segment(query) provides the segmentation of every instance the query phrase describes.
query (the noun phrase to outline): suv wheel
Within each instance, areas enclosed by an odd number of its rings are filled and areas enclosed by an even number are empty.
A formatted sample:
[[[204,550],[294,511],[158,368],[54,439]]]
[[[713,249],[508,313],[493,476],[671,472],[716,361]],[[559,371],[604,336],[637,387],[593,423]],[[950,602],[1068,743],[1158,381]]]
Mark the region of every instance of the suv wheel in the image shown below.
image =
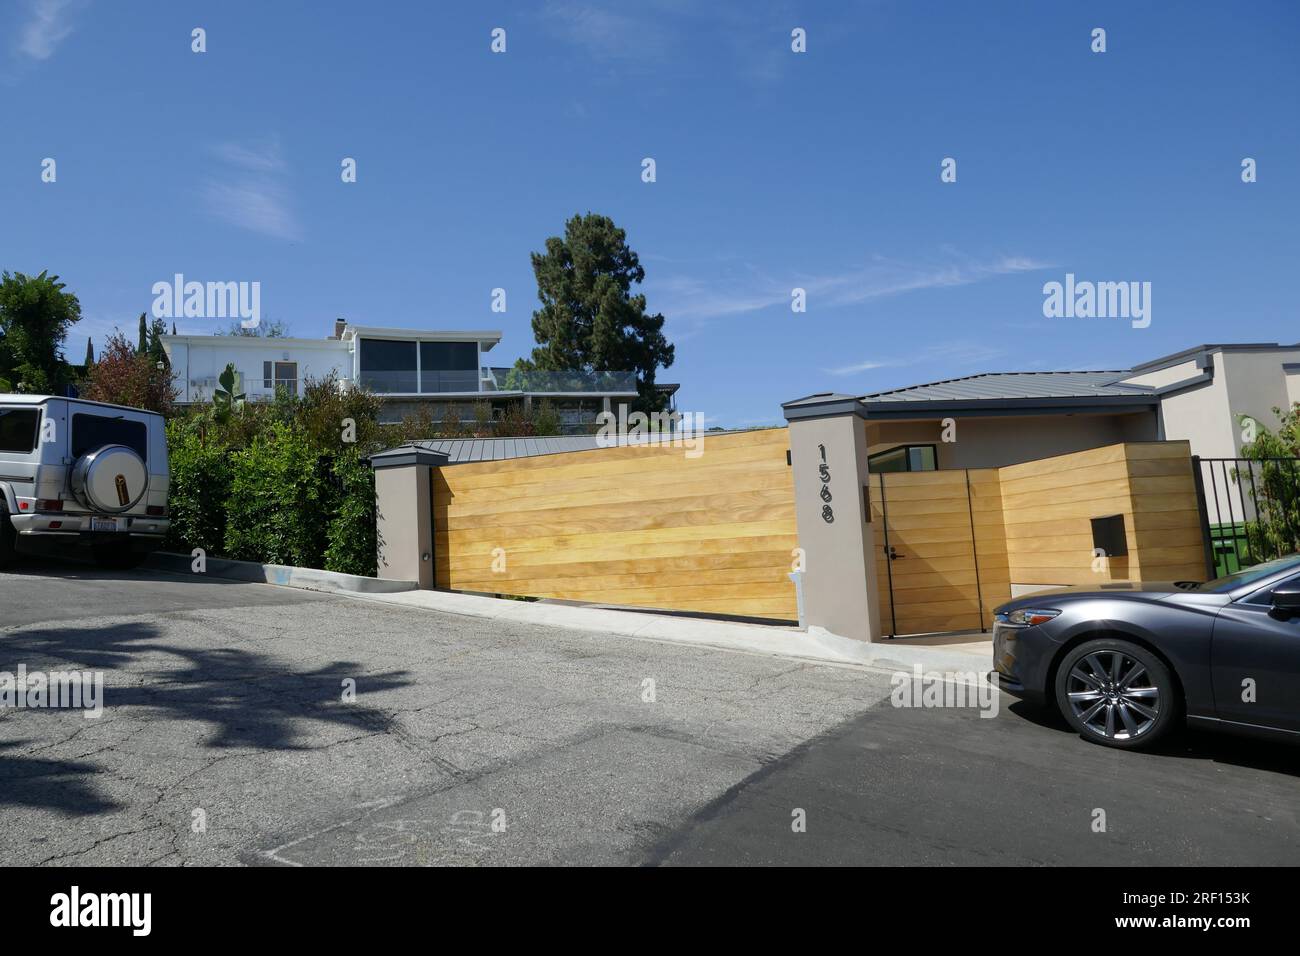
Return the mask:
[[[1149,746],[1166,734],[1174,723],[1180,706],[1177,689],[1170,670],[1159,658],[1141,646],[1120,639],[1102,639],[1086,642],[1069,652],[1058,667],[1055,683],[1055,699],[1061,714],[1084,739],[1116,748],[1135,749]]]
[[[127,570],[139,567],[148,556],[147,552],[134,550],[129,543],[105,543],[92,546],[92,556],[97,566],[109,570]]]
[[[17,532],[10,521],[8,511],[0,498],[0,569],[12,567],[17,561],[17,555],[16,544]]]

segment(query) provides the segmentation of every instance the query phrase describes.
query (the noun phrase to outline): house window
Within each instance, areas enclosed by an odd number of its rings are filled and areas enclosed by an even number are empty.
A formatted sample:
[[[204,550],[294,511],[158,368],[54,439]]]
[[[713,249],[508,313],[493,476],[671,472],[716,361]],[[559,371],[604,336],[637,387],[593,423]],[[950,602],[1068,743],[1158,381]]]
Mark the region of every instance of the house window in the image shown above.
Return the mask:
[[[359,346],[360,385],[380,394],[413,393],[418,392],[417,371],[417,343],[413,340],[387,340],[361,338]]]
[[[478,348],[475,342],[447,342],[423,341],[419,343],[420,361],[420,392],[425,393],[478,391]]]
[[[290,394],[297,395],[297,362],[286,362],[264,361],[262,375],[262,387],[267,390],[284,388],[288,390]]]
[[[273,371],[276,390],[284,388],[292,395],[298,395],[297,362],[275,362]]]
[[[937,469],[936,445],[903,445],[870,455],[868,461],[869,472],[875,473],[932,471]]]

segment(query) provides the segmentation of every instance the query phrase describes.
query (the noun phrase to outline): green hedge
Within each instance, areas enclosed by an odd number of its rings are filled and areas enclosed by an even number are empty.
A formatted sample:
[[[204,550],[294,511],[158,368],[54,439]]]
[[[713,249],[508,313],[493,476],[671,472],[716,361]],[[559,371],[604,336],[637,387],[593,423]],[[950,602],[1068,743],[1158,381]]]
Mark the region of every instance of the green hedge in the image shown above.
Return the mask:
[[[332,473],[336,483],[335,505],[328,526],[324,565],[327,570],[369,576],[376,575],[376,504],[373,472],[359,450],[352,449],[337,457],[333,462]]]
[[[326,492],[317,455],[302,432],[287,423],[274,422],[247,447],[233,455],[233,473],[228,501],[224,552],[234,559],[319,568],[325,545]]]
[[[201,548],[209,554],[219,554],[224,546],[226,527],[226,507],[232,476],[230,453],[224,442],[209,439],[207,423],[197,418],[172,419],[167,425],[170,465],[169,507],[171,520],[167,548],[188,553],[194,548]]]
[[[172,522],[168,547],[186,553],[199,546],[212,556],[330,570],[363,575],[375,574],[375,506],[373,477],[363,450],[354,445],[322,450],[301,422],[269,419],[250,429],[244,420],[241,432],[217,425],[210,417],[201,415],[169,421],[168,434],[171,469],[170,502]],[[246,447],[231,447],[230,438],[247,442]]]

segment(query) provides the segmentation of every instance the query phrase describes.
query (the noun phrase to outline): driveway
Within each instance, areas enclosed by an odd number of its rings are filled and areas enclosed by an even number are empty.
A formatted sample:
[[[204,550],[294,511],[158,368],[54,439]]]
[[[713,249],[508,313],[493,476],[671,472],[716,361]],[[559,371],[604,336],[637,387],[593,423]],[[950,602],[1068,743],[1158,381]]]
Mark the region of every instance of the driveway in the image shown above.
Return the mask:
[[[847,668],[494,622],[282,588],[160,573],[115,574],[53,563],[0,577],[0,670],[102,670],[106,706],[97,720],[69,710],[0,710],[0,862],[97,864],[639,862],[646,849],[704,805],[801,743],[868,707],[887,693],[887,677]],[[344,680],[355,681],[355,702],[343,702]]]
[[[69,710],[0,709],[0,864],[358,864],[701,863],[1032,864],[1291,863],[1300,858],[1297,789],[1300,750],[1207,735],[1184,735],[1159,754],[1125,754],[1089,745],[1004,698],[994,720],[967,710],[904,710],[888,705],[888,673],[480,619],[274,587],[160,573],[113,574],[51,562],[0,577],[0,669],[103,671],[106,707],[97,720]],[[790,825],[801,810],[806,831]]]

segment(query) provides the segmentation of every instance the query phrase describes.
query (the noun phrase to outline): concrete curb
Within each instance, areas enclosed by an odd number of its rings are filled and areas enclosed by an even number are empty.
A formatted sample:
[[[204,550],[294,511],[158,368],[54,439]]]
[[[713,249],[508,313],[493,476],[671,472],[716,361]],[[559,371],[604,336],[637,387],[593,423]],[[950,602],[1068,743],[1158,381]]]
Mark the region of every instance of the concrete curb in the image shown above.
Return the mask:
[[[928,671],[984,673],[991,669],[991,651],[986,643],[974,642],[968,645],[927,646],[890,643],[869,644],[814,628],[806,632],[787,627],[704,620],[630,611],[517,601],[441,591],[410,590],[397,594],[356,594],[365,599],[399,606],[493,619],[554,626],[574,630],[784,657],[815,662],[911,673],[917,663]]]
[[[210,576],[256,583],[264,583],[317,591],[348,594],[386,594],[415,590],[417,582],[386,580],[323,570],[213,558],[207,558],[205,573]],[[156,551],[147,560],[146,567],[182,574],[192,574],[192,558],[188,555]]]

